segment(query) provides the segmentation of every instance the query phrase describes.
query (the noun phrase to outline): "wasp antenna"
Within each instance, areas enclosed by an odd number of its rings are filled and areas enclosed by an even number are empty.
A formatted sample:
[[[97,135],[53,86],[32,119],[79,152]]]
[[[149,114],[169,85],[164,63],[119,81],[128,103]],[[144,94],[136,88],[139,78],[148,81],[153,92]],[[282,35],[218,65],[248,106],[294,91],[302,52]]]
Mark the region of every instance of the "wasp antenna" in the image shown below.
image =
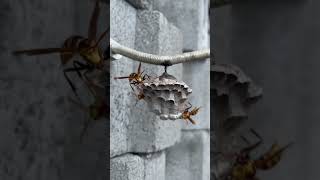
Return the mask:
[[[188,103],[192,108],[192,105],[189,100]]]
[[[114,79],[126,79],[130,77],[128,76],[124,77],[114,77]]]
[[[140,74],[141,67],[141,63],[140,61],[138,68],[138,74]]]
[[[103,32],[98,39],[95,45],[92,47],[90,48],[94,48],[98,46],[102,40],[106,35],[109,31],[109,28]]]

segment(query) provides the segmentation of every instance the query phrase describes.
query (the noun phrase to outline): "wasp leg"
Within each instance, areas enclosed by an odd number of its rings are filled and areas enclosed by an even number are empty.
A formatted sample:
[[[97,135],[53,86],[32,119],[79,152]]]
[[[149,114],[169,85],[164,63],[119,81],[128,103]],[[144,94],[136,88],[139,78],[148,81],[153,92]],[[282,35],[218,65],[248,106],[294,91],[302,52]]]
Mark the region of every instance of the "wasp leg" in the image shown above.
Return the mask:
[[[144,80],[148,79],[149,81],[150,77],[150,76],[146,74],[145,74],[142,79]]]
[[[243,141],[247,144],[250,145],[250,142],[246,139],[248,138],[243,137],[245,136],[240,136]]]
[[[79,98],[79,96],[77,92],[77,89],[67,74],[67,73],[72,72],[76,72],[82,80],[81,71],[88,69],[87,68],[89,67],[74,67],[72,68],[67,68],[63,70],[64,74],[65,77],[71,88],[75,95]]]
[[[262,137],[257,133],[254,129],[250,128],[250,132],[256,136],[259,140],[259,141],[263,141]]]
[[[242,149],[241,152],[244,153],[249,153],[256,148],[262,144],[262,141],[258,141],[258,142],[254,144]]]
[[[87,130],[90,122],[90,119],[89,118],[85,121],[84,126],[81,132],[80,137],[80,141],[83,142],[83,139],[86,134],[87,134]]]
[[[85,64],[81,62],[77,61],[74,61],[73,64],[74,68],[80,70],[86,70],[86,72],[82,74],[81,73],[80,71],[77,71],[78,76],[83,80],[83,76],[82,78],[83,75],[84,77],[87,72],[91,72],[95,69],[94,68],[93,66],[89,64]]]
[[[73,65],[74,65],[75,68],[83,70],[86,70],[82,75],[80,71],[77,71],[77,73],[79,77],[86,85],[92,95],[95,96],[95,92],[94,91],[90,86],[90,85],[94,85],[94,83],[92,83],[87,74],[88,73],[92,72],[94,69],[94,67],[92,65],[88,64],[84,64],[78,61],[74,61]]]
[[[129,84],[133,92],[135,92],[134,88],[132,87],[131,83]]]
[[[137,87],[138,87],[138,86],[140,83],[136,81],[134,81],[129,84],[131,84]]]
[[[78,99],[80,99],[79,95],[78,95],[76,87],[74,85],[67,74],[67,72],[70,72],[74,70],[69,69],[65,69],[64,72],[64,76],[66,79],[73,92]]]
[[[191,107],[192,109],[192,105],[189,101],[188,104],[189,106],[186,107],[185,111],[188,111]]]

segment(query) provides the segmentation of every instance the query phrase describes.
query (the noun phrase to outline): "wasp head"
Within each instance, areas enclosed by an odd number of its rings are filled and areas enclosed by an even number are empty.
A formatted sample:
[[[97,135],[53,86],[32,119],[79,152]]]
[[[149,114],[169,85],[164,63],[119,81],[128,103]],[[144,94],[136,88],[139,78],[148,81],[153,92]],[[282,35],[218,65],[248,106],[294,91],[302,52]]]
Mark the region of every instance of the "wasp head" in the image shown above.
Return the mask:
[[[85,39],[79,43],[79,52],[82,57],[88,62],[92,64],[98,65],[98,67],[102,66],[103,62],[103,57],[100,49],[98,46],[94,46],[95,42],[91,40]]]
[[[139,76],[137,73],[131,73],[129,76],[129,81],[136,80],[140,77]]]

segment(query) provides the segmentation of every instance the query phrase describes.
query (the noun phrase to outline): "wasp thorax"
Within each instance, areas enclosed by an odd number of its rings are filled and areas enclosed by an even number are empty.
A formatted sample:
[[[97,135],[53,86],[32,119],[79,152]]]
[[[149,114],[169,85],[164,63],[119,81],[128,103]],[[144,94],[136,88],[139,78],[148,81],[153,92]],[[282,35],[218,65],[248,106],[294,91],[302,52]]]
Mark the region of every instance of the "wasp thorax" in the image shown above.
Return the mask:
[[[148,103],[148,108],[153,112],[160,116],[161,119],[176,119],[181,116],[185,106],[187,99],[188,95],[192,93],[192,89],[187,86],[184,82],[177,80],[174,76],[170,75],[165,72],[158,78],[146,81],[142,85],[141,83],[141,88],[145,97],[144,96],[144,100]]]

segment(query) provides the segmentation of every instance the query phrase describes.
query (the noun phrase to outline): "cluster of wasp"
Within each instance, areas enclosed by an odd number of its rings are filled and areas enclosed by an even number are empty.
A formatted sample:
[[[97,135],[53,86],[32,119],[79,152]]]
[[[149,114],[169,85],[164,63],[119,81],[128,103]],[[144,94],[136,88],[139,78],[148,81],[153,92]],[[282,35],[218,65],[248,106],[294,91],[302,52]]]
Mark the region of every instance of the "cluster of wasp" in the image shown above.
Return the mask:
[[[216,155],[221,155],[225,158],[232,162],[228,168],[223,173],[219,172],[214,173],[215,179],[222,180],[259,180],[256,176],[257,170],[267,170],[271,169],[277,165],[281,159],[283,152],[290,147],[294,143],[290,143],[282,147],[281,147],[276,143],[273,144],[270,149],[258,158],[254,160],[251,156],[251,152],[261,145],[263,141],[260,135],[254,130],[250,128],[250,131],[254,136],[258,138],[258,141],[254,143],[250,143],[244,136],[240,136],[243,141],[248,145],[239,151],[235,153],[228,153],[216,152]],[[216,163],[217,171],[219,171],[219,163]]]
[[[127,79],[129,80],[129,84],[134,94],[137,98],[138,101],[141,100],[145,98],[145,96],[141,87],[145,81],[149,80],[152,78],[148,75],[143,73],[145,72],[143,71],[141,71],[141,61],[136,72],[132,73],[128,76],[118,77],[114,77],[114,79]],[[189,105],[183,109],[181,110],[181,114],[180,119],[182,119],[186,121],[187,122],[191,122],[192,124],[196,124],[196,123],[192,118],[192,116],[196,115],[198,112],[200,108],[201,107],[195,107],[191,110],[190,110],[192,107],[191,103],[189,101]],[[138,93],[136,92],[137,90],[138,92]]]
[[[76,35],[71,36],[65,40],[61,48],[50,48],[32,49],[13,51],[14,56],[23,54],[32,56],[44,54],[59,53],[61,62],[64,67],[63,73],[65,78],[70,86],[77,99],[77,100],[70,98],[70,101],[81,108],[88,113],[91,119],[95,120],[99,120],[106,116],[109,110],[106,94],[105,84],[96,79],[104,79],[100,76],[106,76],[107,72],[106,71],[105,63],[109,56],[109,48],[105,49],[105,54],[100,46],[102,39],[110,32],[108,27],[98,38],[97,33],[98,18],[100,13],[100,9],[99,0],[96,0],[94,9],[92,13],[88,30],[88,37],[84,37]],[[69,73],[76,73],[85,85],[93,97],[93,102],[87,105],[82,103],[76,87],[69,77]],[[81,139],[86,132],[90,119],[87,120],[81,133]],[[75,55],[80,55],[82,61],[75,60]],[[72,62],[73,67],[67,69],[66,65]],[[98,77],[89,77],[90,74],[99,74]]]

